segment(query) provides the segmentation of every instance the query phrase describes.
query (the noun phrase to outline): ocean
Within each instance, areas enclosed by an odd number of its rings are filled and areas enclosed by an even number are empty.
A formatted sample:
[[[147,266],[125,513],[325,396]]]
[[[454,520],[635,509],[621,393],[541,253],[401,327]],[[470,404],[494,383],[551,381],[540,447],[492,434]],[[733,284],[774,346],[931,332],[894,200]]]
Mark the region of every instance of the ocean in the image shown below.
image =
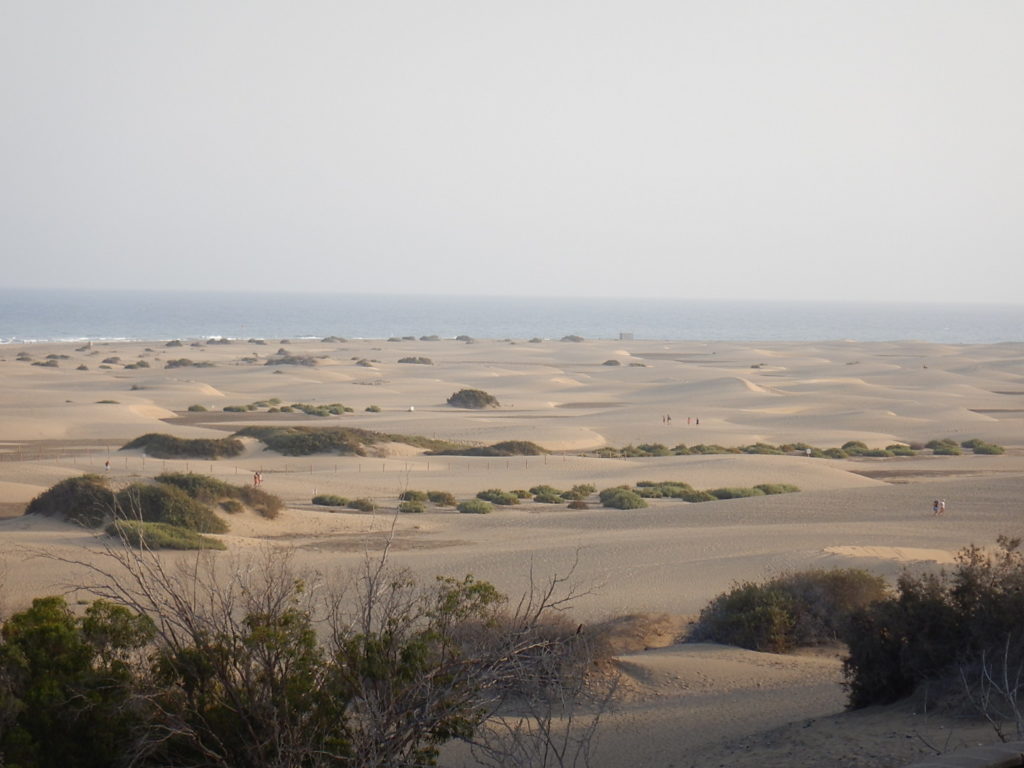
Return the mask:
[[[558,338],[571,334],[594,339],[616,339],[622,333],[649,340],[810,341],[839,340],[874,341],[916,340],[946,343],[989,343],[1024,341],[1024,305],[925,304],[684,300],[632,298],[576,298],[198,292],[165,291],[66,291],[0,289],[0,342],[202,339],[213,337],[281,339],[320,338],[330,335],[352,338],[382,338],[429,335],[503,339]]]

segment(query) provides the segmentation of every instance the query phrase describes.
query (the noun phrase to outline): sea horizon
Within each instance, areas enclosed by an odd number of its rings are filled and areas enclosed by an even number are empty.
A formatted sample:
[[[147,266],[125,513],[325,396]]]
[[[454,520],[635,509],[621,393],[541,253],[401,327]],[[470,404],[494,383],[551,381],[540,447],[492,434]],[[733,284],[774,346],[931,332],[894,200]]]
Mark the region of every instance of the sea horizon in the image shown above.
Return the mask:
[[[1024,342],[1024,305],[954,303],[683,299],[620,297],[548,297],[272,292],[149,290],[0,289],[0,344],[20,343],[227,338],[319,338],[329,336],[370,339],[426,335],[447,338],[463,335],[484,339],[556,339],[571,335],[594,339],[616,339],[626,333],[639,340],[760,341],[921,341],[958,344]]]

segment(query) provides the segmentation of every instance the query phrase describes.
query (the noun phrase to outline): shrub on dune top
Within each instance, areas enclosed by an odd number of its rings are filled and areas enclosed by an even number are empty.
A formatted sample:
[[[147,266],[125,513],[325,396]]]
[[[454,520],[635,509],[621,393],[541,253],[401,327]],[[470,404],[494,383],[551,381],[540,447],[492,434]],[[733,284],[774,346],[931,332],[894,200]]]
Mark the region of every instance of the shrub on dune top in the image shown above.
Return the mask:
[[[93,474],[87,474],[82,476],[68,478],[59,482],[30,501],[25,510],[25,515],[34,514],[55,517],[90,528],[98,528],[114,514],[115,495],[108,485],[105,477]]]
[[[213,460],[223,457],[234,457],[239,455],[245,450],[242,441],[232,437],[215,439],[204,438],[194,439],[181,438],[161,433],[147,433],[125,444],[120,450],[142,449],[149,456],[164,459],[187,458],[196,458]]]
[[[457,508],[460,513],[473,514],[486,514],[493,511],[493,506],[488,502],[481,499],[471,499],[458,503]]]
[[[604,489],[599,495],[602,505],[606,507],[626,510],[644,508],[648,506],[646,501],[634,491],[625,487]]]

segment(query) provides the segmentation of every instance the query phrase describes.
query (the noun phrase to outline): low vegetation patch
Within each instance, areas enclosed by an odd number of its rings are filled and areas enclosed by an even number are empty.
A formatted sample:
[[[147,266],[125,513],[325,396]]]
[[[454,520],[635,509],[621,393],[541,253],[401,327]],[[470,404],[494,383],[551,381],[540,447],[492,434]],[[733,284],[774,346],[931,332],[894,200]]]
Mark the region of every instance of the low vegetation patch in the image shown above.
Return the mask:
[[[220,504],[226,500],[235,500],[264,517],[270,519],[276,518],[284,507],[284,502],[277,496],[252,486],[238,486],[209,476],[193,473],[164,473],[154,478],[157,482],[175,486],[180,488],[193,498],[205,504],[211,505]]]
[[[216,439],[204,438],[187,439],[161,433],[148,433],[137,438],[122,446],[120,450],[140,449],[151,457],[165,459],[192,458],[213,460],[225,457],[234,457],[240,455],[244,450],[243,442],[233,437]]]
[[[206,549],[225,550],[226,546],[223,542],[184,528],[163,523],[137,521],[139,520],[115,520],[106,527],[106,533],[125,542],[129,545],[137,548],[184,550],[202,550]]]
[[[369,512],[374,512],[377,508],[376,502],[369,498],[357,498],[348,502],[347,507],[358,511]]]
[[[602,490],[599,495],[602,505],[606,507],[626,510],[633,509],[646,508],[648,505],[644,499],[634,491],[626,487],[616,487]]]
[[[410,364],[433,365],[433,361],[429,357],[415,356],[405,357],[401,358],[396,362],[404,364]]]
[[[454,447],[428,452],[432,455],[454,455],[465,456],[488,457],[531,456],[548,454],[549,451],[530,441],[512,440],[514,441],[504,441],[487,446],[470,446]]]
[[[235,433],[233,437],[252,437],[263,443],[267,449],[287,456],[302,456],[323,453],[346,455],[366,456],[373,446],[390,442],[401,443],[430,451],[439,451],[461,447],[454,443],[417,436],[390,434],[348,427],[277,427],[249,426]]]
[[[346,506],[350,501],[346,498],[341,496],[328,494],[321,494],[313,497],[311,501],[312,504],[323,506],[340,507]]]
[[[58,518],[90,528],[98,528],[107,520],[113,517],[115,508],[115,493],[109,488],[106,477],[93,474],[87,474],[82,476],[68,478],[59,482],[30,501],[25,510],[26,515],[36,514]]]
[[[447,507],[454,507],[457,505],[457,501],[454,495],[446,491],[427,491],[427,497],[430,502],[438,506]]]
[[[401,513],[423,513],[427,510],[425,504],[420,501],[408,500],[406,501],[401,501],[398,506],[398,511]]]
[[[500,489],[487,489],[476,494],[477,499],[483,500],[497,505],[506,506],[516,505],[520,503],[520,499],[515,493],[504,491]]]

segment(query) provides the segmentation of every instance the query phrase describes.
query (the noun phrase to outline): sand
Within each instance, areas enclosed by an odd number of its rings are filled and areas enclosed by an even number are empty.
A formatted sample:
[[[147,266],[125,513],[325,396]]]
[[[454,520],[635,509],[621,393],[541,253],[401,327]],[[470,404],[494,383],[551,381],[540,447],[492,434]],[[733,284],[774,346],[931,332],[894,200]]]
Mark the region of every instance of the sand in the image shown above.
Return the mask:
[[[568,573],[579,592],[573,611],[585,625],[624,621],[617,662],[625,678],[617,710],[607,718],[596,757],[598,766],[899,766],[928,755],[994,740],[987,727],[926,713],[912,703],[846,714],[839,647],[781,657],[679,640],[704,603],[732,584],[802,568],[863,567],[894,580],[903,569],[939,569],[968,543],[991,544],[999,534],[1021,535],[1024,491],[1024,346],[838,342],[758,344],[632,341],[320,342],[165,346],[161,343],[43,344],[0,347],[0,512],[1,606],[8,612],[83,579],[76,567],[33,556],[41,551],[80,561],[101,556],[103,537],[57,521],[19,516],[28,500],[64,477],[103,470],[109,456],[113,483],[124,483],[168,471],[200,471],[241,485],[262,470],[265,489],[282,497],[289,507],[273,522],[250,514],[231,516],[223,539],[234,553],[267,546],[291,548],[303,565],[327,571],[357,564],[390,536],[392,561],[423,575],[471,573],[517,595],[534,579]],[[241,457],[217,461],[161,461],[118,447],[147,431],[187,437],[222,437],[247,424],[337,425],[487,444],[503,440],[533,440],[555,454],[507,459],[426,456],[407,446],[391,445],[368,457],[282,457],[249,440]],[[791,482],[801,493],[695,504],[655,499],[648,509],[628,511],[528,504],[477,517],[444,510],[395,517],[396,496],[404,489],[447,490],[465,499],[484,489],[591,483],[600,488],[642,480],[683,480],[698,488]],[[608,459],[581,454],[603,446],[805,442],[825,448],[860,439],[872,447],[940,438],[979,438],[1007,446],[1006,455],[837,460],[793,456],[727,455]],[[323,418],[295,414],[225,413],[219,409],[274,397],[286,402],[345,403],[354,413]],[[383,507],[377,513],[330,512],[309,502],[315,493],[374,497]],[[502,407],[484,411],[453,410],[444,400],[463,386],[483,389],[498,397]],[[280,346],[319,359],[313,367],[263,365]],[[183,357],[212,366],[165,369],[167,361]],[[39,362],[58,354],[56,369],[15,359],[22,352]],[[934,497],[947,500],[945,516],[930,514]],[[433,365],[397,363],[410,355],[429,357]],[[187,413],[194,403],[211,412]],[[125,369],[141,359],[149,368]]]

